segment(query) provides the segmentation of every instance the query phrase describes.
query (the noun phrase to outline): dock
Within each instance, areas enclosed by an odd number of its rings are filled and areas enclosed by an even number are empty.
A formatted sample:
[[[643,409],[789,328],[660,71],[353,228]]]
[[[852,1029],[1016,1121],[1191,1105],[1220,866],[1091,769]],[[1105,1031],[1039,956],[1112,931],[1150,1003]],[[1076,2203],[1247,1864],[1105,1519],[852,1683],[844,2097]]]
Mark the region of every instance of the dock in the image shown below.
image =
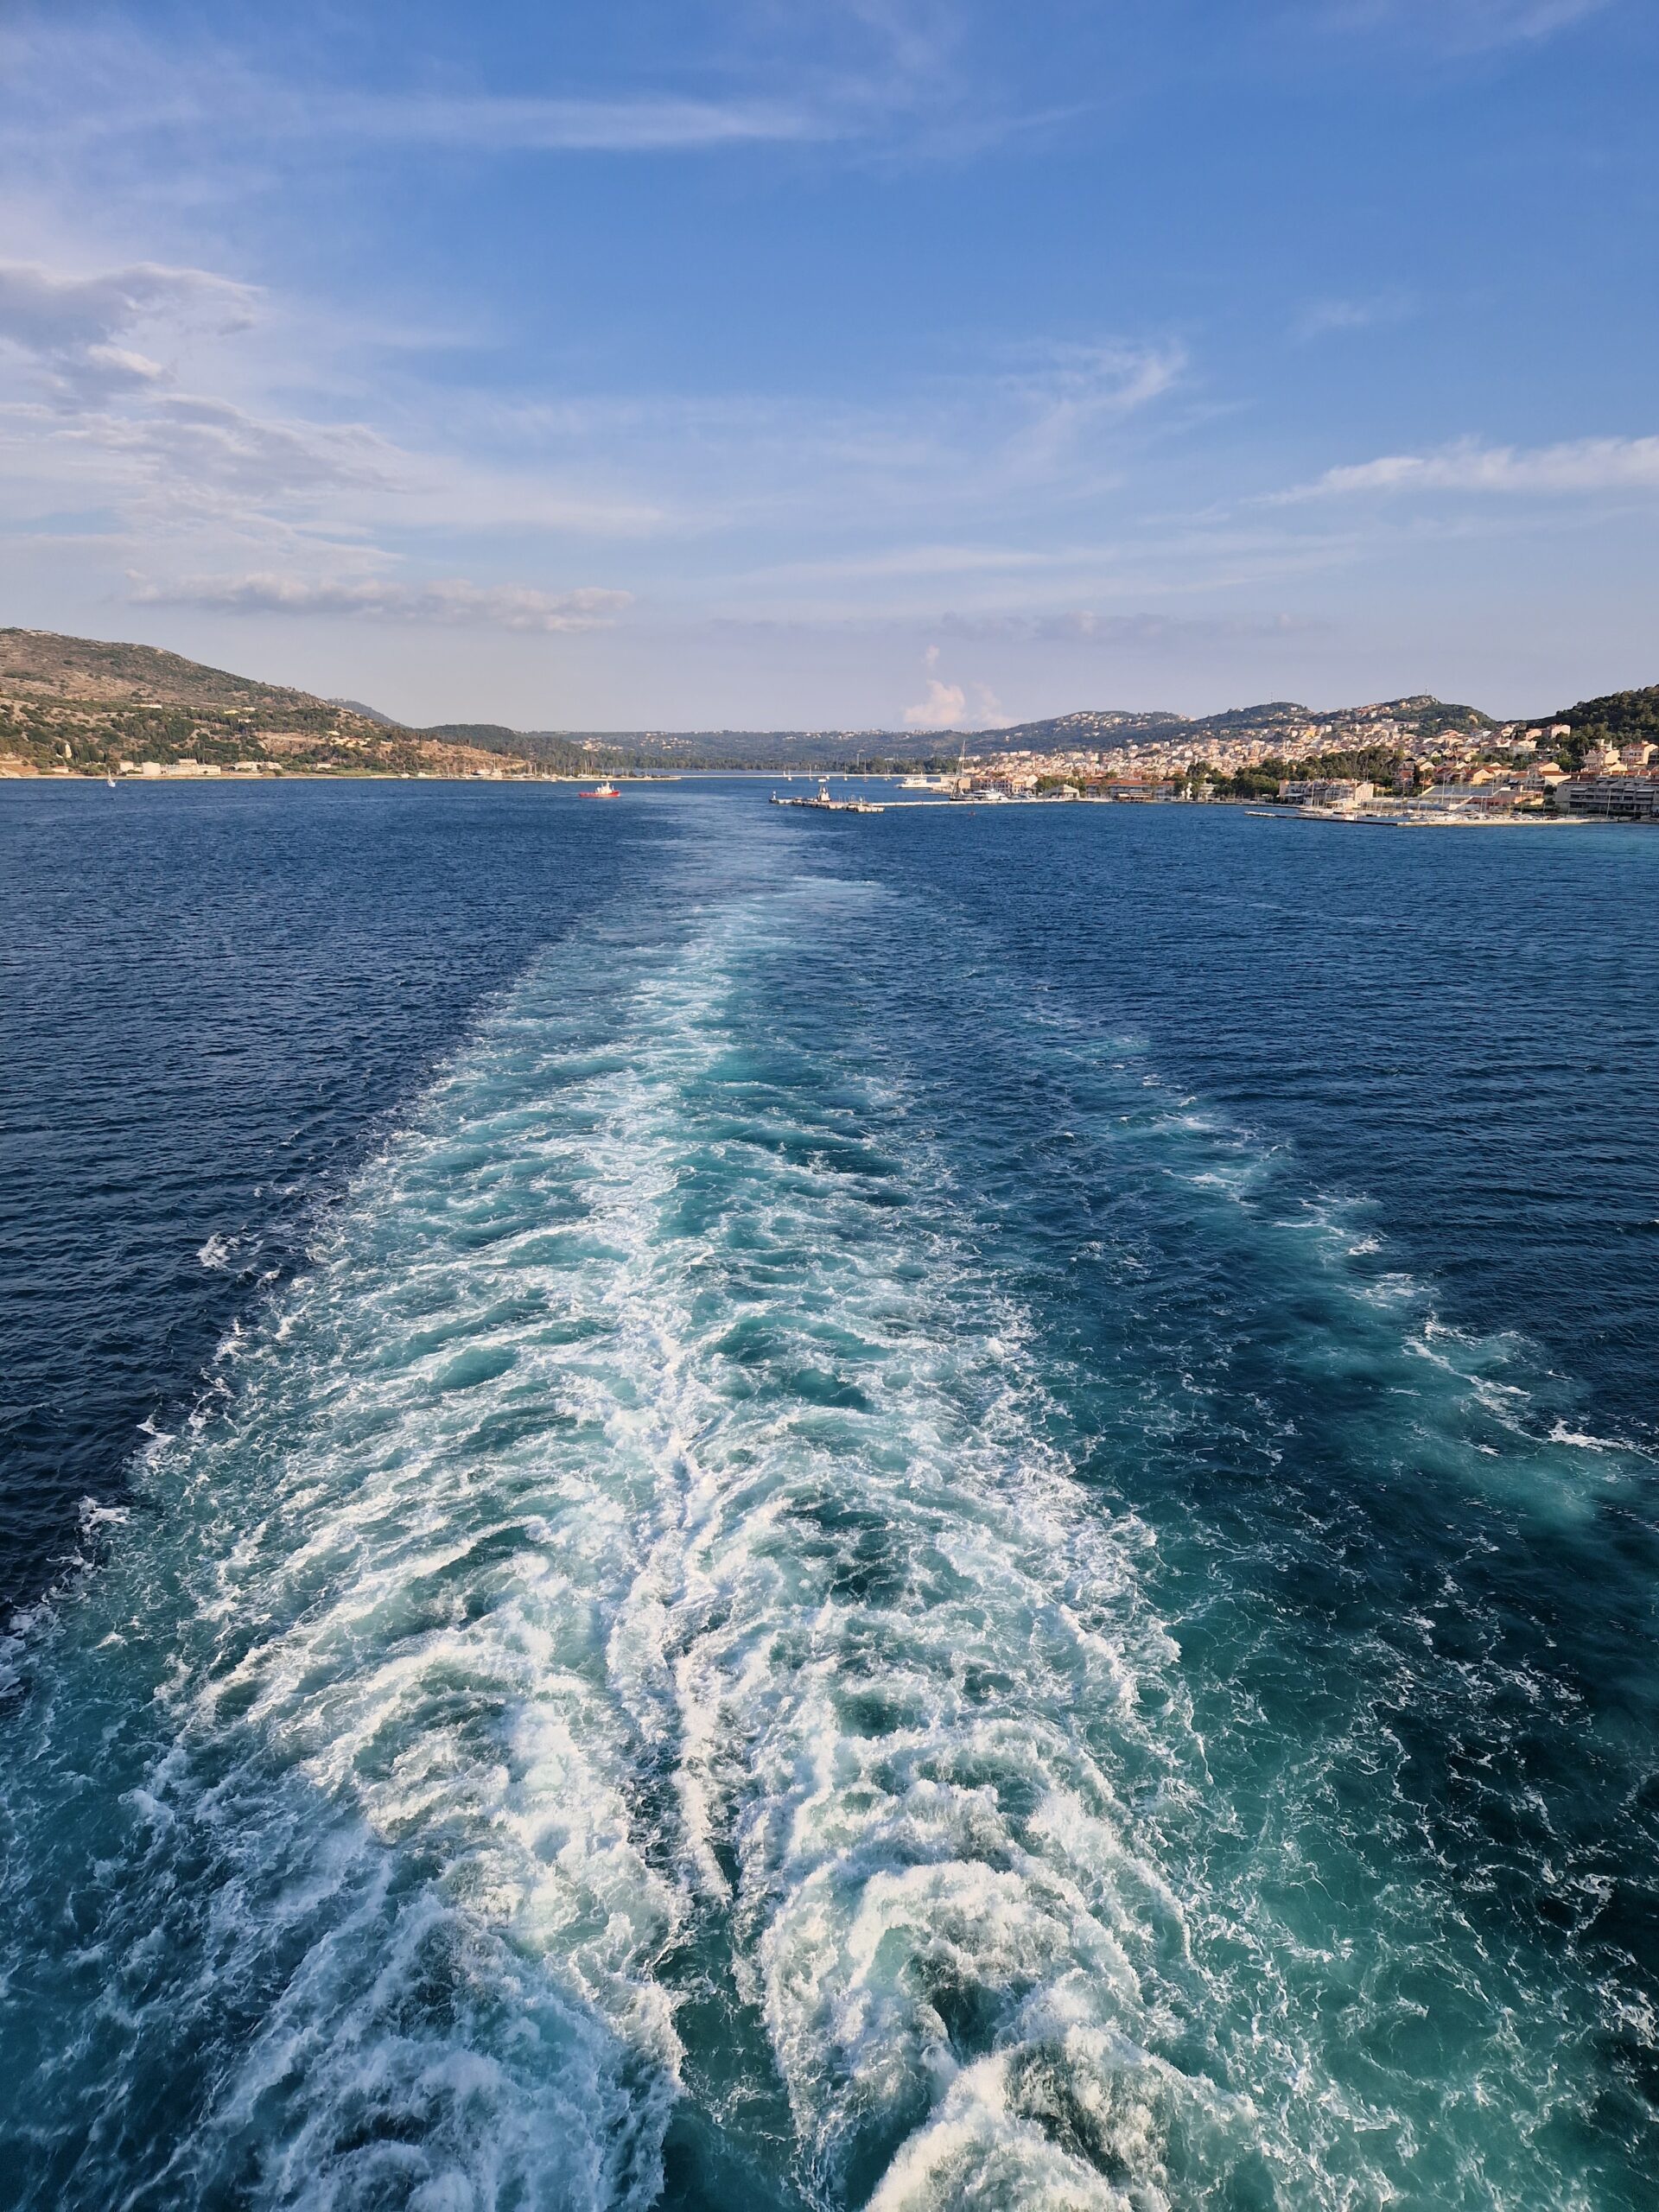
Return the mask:
[[[861,798],[838,800],[831,796],[827,781],[820,781],[816,796],[809,798],[780,797],[774,789],[772,793],[770,803],[776,806],[804,808],[817,810],[846,812],[868,815],[879,815],[886,810],[886,805]]]

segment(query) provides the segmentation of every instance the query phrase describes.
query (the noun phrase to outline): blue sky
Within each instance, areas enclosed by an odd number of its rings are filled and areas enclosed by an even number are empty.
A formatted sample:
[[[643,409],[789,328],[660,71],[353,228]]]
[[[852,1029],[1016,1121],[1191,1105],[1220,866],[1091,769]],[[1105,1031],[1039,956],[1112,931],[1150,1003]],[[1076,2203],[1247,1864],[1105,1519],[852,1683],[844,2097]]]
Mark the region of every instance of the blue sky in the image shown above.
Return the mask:
[[[971,726],[1084,706],[1206,709],[1270,696],[1330,706],[1424,689],[1515,713],[1659,677],[1659,169],[1652,153],[1659,18],[1649,0],[688,0],[556,7],[515,1],[93,6],[0,9],[0,620],[146,641],[427,721],[487,717],[532,727]]]

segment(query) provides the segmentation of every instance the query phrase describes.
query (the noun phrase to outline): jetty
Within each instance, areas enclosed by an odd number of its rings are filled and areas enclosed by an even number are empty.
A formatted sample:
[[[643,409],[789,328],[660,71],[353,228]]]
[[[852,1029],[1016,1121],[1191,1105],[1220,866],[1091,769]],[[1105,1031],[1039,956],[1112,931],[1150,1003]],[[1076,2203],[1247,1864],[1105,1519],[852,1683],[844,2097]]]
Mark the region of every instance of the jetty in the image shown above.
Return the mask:
[[[886,810],[885,805],[861,797],[839,800],[832,798],[828,780],[820,780],[815,795],[810,798],[784,797],[772,790],[770,801],[772,805],[877,816]]]

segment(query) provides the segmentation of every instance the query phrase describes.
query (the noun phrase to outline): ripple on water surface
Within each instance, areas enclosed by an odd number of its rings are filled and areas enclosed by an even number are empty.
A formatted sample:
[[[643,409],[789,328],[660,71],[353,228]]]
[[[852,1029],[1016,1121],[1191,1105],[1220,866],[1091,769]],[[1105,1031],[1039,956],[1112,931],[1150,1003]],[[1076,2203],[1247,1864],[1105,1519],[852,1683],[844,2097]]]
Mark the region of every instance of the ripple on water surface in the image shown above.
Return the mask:
[[[1356,1215],[1157,1075],[1135,1042],[956,976],[943,997],[880,982],[933,928],[925,901],[795,871],[792,830],[654,945],[612,925],[541,959],[448,1067],[332,1224],[312,1265],[230,1349],[221,1402],[150,1452],[142,1508],[106,1566],[35,1633],[5,1871],[7,2109],[17,2204],[1000,2206],[1637,2204],[1649,2175],[1631,2054],[1645,2047],[1640,1961],[1604,1916],[1618,1887],[1586,1843],[1639,1770],[1624,1713],[1592,1709],[1582,1635],[1561,1620],[1552,1662],[1532,1548],[1582,1563],[1643,1475],[1626,1452],[1587,1451],[1534,1418],[1524,1347],[1458,1335]]]

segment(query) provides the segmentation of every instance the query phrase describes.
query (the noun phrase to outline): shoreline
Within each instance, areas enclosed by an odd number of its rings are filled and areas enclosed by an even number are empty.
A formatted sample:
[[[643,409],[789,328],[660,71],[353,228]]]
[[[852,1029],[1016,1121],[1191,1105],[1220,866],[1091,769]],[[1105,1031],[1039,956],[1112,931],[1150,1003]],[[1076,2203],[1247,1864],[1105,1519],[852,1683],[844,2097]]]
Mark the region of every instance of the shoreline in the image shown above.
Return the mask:
[[[1050,796],[907,797],[893,791],[869,810],[887,813],[948,810],[977,812],[1008,809],[1062,810],[1080,808],[1227,809],[1252,819],[1375,829],[1464,830],[1592,829],[1613,826],[1659,827],[1639,817],[1568,813],[1472,814],[1349,811],[1299,804],[1274,805],[1249,800],[1124,798],[1094,791],[1064,799]],[[595,775],[494,775],[298,770],[252,774],[118,776],[114,787],[157,788],[186,785],[232,789],[286,785],[441,785],[452,787],[581,788],[603,779]],[[627,791],[709,780],[764,783],[794,778],[799,771],[687,769],[660,774],[628,775],[612,772],[611,780]],[[107,774],[76,772],[0,772],[0,787],[110,787]],[[862,784],[898,782],[896,778],[824,771],[837,781]]]
[[[1252,818],[1323,823],[1337,826],[1414,830],[1548,830],[1604,827],[1620,817],[1574,814],[1511,813],[1508,814],[1403,814],[1345,812],[1299,806],[1274,809],[1254,807],[1248,810]],[[1645,826],[1637,819],[1631,826]]]

